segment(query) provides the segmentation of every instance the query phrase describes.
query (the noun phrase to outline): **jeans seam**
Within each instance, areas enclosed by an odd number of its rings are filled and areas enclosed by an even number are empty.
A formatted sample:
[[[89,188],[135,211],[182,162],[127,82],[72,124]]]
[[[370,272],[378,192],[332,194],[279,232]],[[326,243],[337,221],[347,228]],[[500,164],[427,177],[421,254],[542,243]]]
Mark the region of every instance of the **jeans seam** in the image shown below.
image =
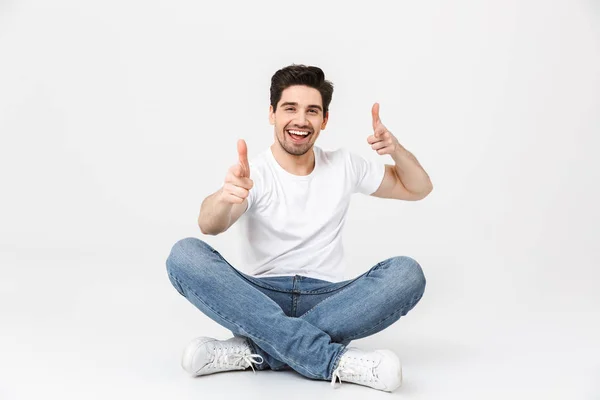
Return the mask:
[[[328,293],[341,290],[346,288],[349,285],[353,283],[364,276],[366,276],[372,271],[380,267],[380,265],[384,262],[379,262],[369,270],[358,276],[353,279],[349,280],[346,284],[334,289],[318,289],[310,291],[303,291],[302,294],[319,294]]]
[[[306,291],[302,291],[299,293],[304,294],[310,294],[312,295],[317,294],[321,294],[333,292],[340,290],[344,288],[355,281],[355,280],[359,278],[356,278],[341,286],[333,289],[319,289]]]
[[[225,263],[234,270],[234,272],[238,274],[241,278],[250,283],[256,286],[262,287],[262,288],[282,293],[291,293],[292,291],[285,290],[271,286],[262,282],[256,282],[247,278],[244,274],[239,271],[232,265],[219,253],[215,250],[214,249],[214,253],[218,254]]]
[[[300,318],[302,318],[306,316],[312,312],[320,305],[321,305],[350,288],[350,287],[351,286],[347,285],[341,289],[336,293],[330,296],[318,303],[309,310],[300,316]]]
[[[351,280],[345,285],[337,289],[337,293],[335,293],[318,303],[309,310],[307,311],[302,315],[299,317],[303,317],[312,312],[315,308],[331,299],[349,288],[351,284],[357,281],[361,278],[366,276],[372,271],[378,268],[383,263],[381,262],[380,262],[370,269],[364,273],[357,277]]]
[[[242,330],[247,336],[249,336],[248,332],[242,326],[226,317],[221,314],[208,304],[201,298],[187,285],[182,282],[176,277],[169,273],[175,281],[179,283],[179,285],[186,288],[192,295],[213,312],[221,318]],[[300,363],[290,357],[284,357],[280,354],[274,356],[289,365],[289,361],[282,360],[282,358],[287,358],[291,360],[294,364],[301,365]],[[315,378],[319,379],[319,375],[314,372],[307,367],[303,366],[304,369],[311,374]],[[266,339],[262,338],[257,335],[253,335],[258,339],[262,341],[268,342]]]
[[[382,319],[367,329],[363,329],[362,331],[356,333],[352,336],[342,339],[345,340],[354,340],[365,333],[376,328],[383,323],[400,313],[400,316],[406,315],[406,312],[404,312],[407,308],[409,309],[415,305],[419,301],[422,296],[422,293],[412,298],[411,300],[395,311]]]

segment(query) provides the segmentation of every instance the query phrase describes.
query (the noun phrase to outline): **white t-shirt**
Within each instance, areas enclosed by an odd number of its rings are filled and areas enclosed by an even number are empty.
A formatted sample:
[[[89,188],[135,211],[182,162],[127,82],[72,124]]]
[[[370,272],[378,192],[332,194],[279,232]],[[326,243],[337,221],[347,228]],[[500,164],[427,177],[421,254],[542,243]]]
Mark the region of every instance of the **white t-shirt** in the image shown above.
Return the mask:
[[[301,275],[333,282],[345,280],[345,264],[341,233],[352,194],[357,193],[369,195],[377,190],[383,179],[385,164],[368,160],[343,148],[327,152],[314,145],[315,167],[309,175],[303,176],[293,175],[282,168],[274,157],[270,147],[250,161],[250,177],[255,183],[248,196],[248,207],[237,223],[244,238],[241,247],[241,271],[256,277]]]

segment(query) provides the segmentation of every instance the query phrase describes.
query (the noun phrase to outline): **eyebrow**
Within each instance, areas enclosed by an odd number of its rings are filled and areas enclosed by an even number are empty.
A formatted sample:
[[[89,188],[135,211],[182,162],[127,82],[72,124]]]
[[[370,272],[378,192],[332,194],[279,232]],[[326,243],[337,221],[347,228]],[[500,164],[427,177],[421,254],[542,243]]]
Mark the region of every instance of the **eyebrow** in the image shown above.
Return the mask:
[[[281,107],[290,106],[288,105],[294,106],[298,106],[298,103],[294,102],[285,102],[281,104]],[[308,108],[316,108],[320,110],[321,111],[323,111],[322,107],[318,105],[309,105]]]

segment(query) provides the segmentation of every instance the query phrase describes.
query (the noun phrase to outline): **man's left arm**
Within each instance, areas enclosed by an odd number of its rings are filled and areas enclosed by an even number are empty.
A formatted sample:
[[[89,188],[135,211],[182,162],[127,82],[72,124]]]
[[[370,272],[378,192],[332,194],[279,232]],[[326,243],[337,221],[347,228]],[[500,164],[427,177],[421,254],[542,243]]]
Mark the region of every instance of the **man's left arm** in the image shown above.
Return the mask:
[[[395,165],[386,164],[384,177],[380,186],[372,195],[376,197],[406,200],[420,200],[426,197],[433,189],[432,183],[427,173],[413,154],[401,145],[397,139],[381,122],[379,115],[379,104],[375,103],[372,109],[373,123],[374,134],[367,138],[368,143],[371,144],[372,149],[381,155],[389,154],[395,162]]]

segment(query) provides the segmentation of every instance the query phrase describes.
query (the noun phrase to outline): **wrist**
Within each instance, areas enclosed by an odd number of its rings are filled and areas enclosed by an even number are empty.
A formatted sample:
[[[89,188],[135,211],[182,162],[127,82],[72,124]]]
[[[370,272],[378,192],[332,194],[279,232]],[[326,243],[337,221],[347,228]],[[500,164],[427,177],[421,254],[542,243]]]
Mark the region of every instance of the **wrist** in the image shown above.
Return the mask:
[[[391,154],[391,155],[393,159],[396,163],[400,162],[402,159],[407,157],[409,153],[401,144],[398,144],[395,151]]]

